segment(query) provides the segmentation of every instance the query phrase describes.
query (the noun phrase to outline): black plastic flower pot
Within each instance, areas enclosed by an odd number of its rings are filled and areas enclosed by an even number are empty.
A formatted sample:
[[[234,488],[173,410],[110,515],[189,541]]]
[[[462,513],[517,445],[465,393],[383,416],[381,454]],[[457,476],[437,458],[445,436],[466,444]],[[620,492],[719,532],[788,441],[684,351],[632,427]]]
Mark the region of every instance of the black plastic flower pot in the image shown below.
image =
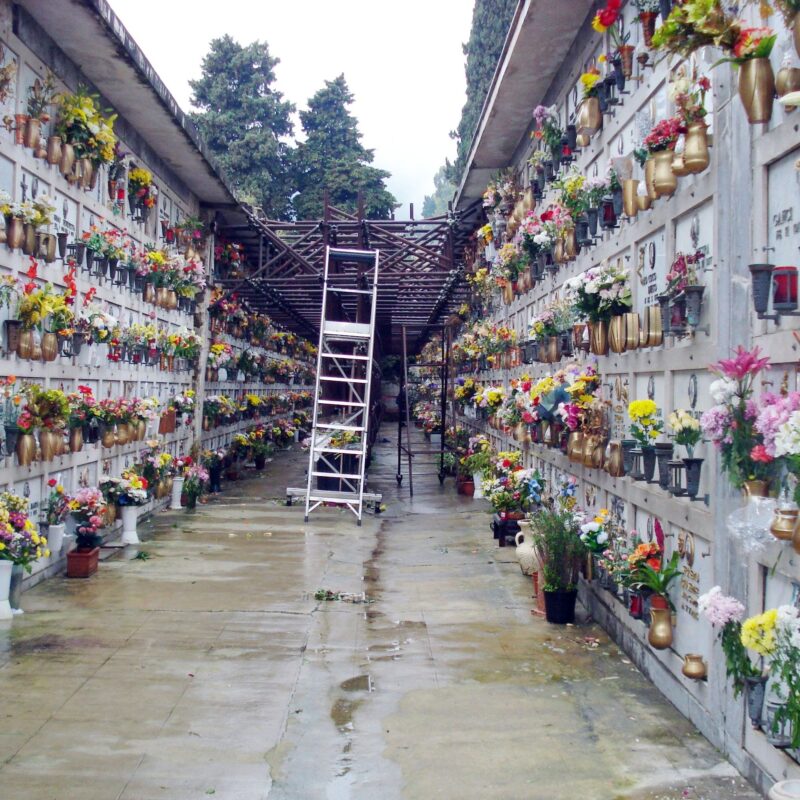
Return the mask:
[[[766,313],[768,309],[774,265],[770,264],[750,264],[749,268],[751,275],[752,291],[754,308],[757,314],[761,315]]]
[[[543,161],[545,180],[548,181],[552,181],[554,178],[554,166],[552,160],[547,159]]]
[[[611,194],[613,207],[616,218],[621,217],[624,209],[623,194],[622,187],[612,189]]]
[[[644,479],[648,484],[654,482],[654,478],[656,463],[656,452],[654,446],[644,446],[641,448],[642,452],[642,464]]]
[[[612,60],[613,70],[613,75],[615,82],[615,86],[618,93],[623,93],[625,89],[626,81],[622,66],[622,58],[618,56]]]
[[[544,590],[546,620],[552,624],[573,624],[575,619],[575,609],[577,597],[577,590],[566,590],[548,591]]]
[[[593,238],[597,236],[599,213],[599,208],[588,208],[586,212],[589,233]]]
[[[575,124],[570,124],[566,126],[566,143],[568,147],[571,151],[575,151],[577,147],[577,128]]]
[[[631,439],[626,439],[621,442],[623,457],[623,466],[624,474],[629,475],[633,467],[634,455],[633,451],[636,447],[636,441]]]
[[[670,295],[665,293],[663,294],[659,294],[656,298],[660,306],[661,316],[662,336],[666,337],[671,331],[671,321],[670,316],[671,312],[670,307]]]
[[[700,323],[703,296],[705,287],[701,285],[693,285],[684,287],[684,293],[686,304],[685,312],[687,324],[692,328],[696,328]]]
[[[665,21],[671,12],[673,5],[673,0],[660,0],[659,5],[660,14],[663,20]]]
[[[683,461],[686,471],[686,495],[693,500],[696,498],[699,493],[700,482],[703,459],[697,458],[684,458]]]
[[[656,453],[656,459],[658,471],[658,482],[659,486],[662,490],[669,491],[670,472],[669,463],[672,458],[674,447],[672,443],[658,443],[655,445]]]
[[[580,247],[586,247],[592,244],[593,240],[589,233],[589,227],[588,220],[584,214],[577,221],[575,225],[575,231],[577,243]]]

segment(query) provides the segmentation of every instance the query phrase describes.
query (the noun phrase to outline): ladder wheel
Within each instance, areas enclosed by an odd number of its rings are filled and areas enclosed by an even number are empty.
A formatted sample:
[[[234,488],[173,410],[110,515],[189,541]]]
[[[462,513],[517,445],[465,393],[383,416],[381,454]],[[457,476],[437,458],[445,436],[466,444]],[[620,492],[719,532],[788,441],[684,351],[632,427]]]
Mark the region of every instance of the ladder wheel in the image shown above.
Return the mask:
[[[359,519],[357,521],[357,526],[360,527],[361,527],[362,523],[362,521],[363,520]]]
[[[308,523],[309,519],[308,515],[307,514],[304,518],[304,523]]]

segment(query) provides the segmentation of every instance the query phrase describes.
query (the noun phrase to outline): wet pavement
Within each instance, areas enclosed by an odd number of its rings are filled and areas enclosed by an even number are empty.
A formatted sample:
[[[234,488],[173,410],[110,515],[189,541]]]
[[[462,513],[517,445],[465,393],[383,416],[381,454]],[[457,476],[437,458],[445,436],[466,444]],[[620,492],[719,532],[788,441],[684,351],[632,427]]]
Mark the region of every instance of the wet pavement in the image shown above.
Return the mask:
[[[532,583],[521,575],[512,550],[494,547],[483,502],[456,496],[450,479],[442,489],[435,477],[417,478],[413,502],[395,482],[395,455],[387,443],[376,450],[370,485],[385,494],[386,514],[367,514],[360,529],[349,512],[321,508],[304,526],[302,508],[283,506],[283,488],[304,484],[305,456],[299,452],[280,454],[261,477],[227,485],[225,494],[194,512],[165,512],[143,531],[148,560],[121,557],[104,562],[90,581],[49,580],[22,595],[25,614],[0,628],[0,797],[4,800],[196,800],[213,796],[222,800],[427,800],[431,798],[521,800],[749,800],[759,797],[595,626],[554,628],[532,614]],[[320,588],[347,594],[338,600],[315,600]]]

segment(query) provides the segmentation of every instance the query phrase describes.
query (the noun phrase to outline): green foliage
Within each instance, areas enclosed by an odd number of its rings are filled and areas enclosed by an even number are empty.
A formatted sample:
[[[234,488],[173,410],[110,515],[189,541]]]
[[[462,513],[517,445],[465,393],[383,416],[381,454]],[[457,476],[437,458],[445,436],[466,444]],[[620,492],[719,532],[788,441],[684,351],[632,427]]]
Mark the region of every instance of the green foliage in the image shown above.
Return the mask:
[[[191,115],[211,153],[232,184],[240,200],[260,206],[272,218],[284,218],[289,215],[292,189],[289,167],[289,146],[284,139],[294,131],[289,115],[295,110],[273,86],[275,79],[274,67],[279,60],[270,57],[268,43],[256,41],[244,47],[228,35],[212,40],[210,50],[203,61],[201,79],[190,82],[193,93],[192,102],[200,111]]]
[[[588,551],[580,538],[578,525],[574,517],[569,511],[541,508],[531,518],[531,525],[534,547],[543,569],[544,577],[544,589],[548,591],[571,590],[577,586],[579,573]]]
[[[476,0],[473,12],[472,26],[469,41],[462,49],[466,58],[466,90],[467,98],[458,127],[451,135],[458,143],[458,152],[455,164],[446,164],[448,180],[457,185],[466,165],[466,161],[480,116],[517,4],[517,0]]]
[[[352,214],[358,210],[357,200],[359,191],[363,194],[365,216],[371,219],[388,219],[398,203],[386,187],[385,181],[391,174],[371,165],[375,154],[362,145],[357,119],[348,111],[353,98],[343,74],[328,82],[308,101],[308,109],[299,113],[306,140],[299,143],[293,155],[293,175],[298,193],[292,201],[297,219],[313,219],[322,217],[324,192],[328,190],[331,204]]]
[[[423,217],[427,218],[439,216],[446,214],[448,210],[448,204],[453,198],[457,187],[448,179],[448,170],[451,166],[448,160],[445,165],[440,168],[434,177],[434,184],[435,190],[433,194],[425,197],[422,210]]]
[[[662,565],[658,571],[645,562],[641,563],[632,577],[631,585],[637,589],[646,588],[666,599],[670,606],[674,611],[674,605],[668,595],[670,584],[682,573],[678,567],[680,556],[676,550],[672,555],[670,561]]]

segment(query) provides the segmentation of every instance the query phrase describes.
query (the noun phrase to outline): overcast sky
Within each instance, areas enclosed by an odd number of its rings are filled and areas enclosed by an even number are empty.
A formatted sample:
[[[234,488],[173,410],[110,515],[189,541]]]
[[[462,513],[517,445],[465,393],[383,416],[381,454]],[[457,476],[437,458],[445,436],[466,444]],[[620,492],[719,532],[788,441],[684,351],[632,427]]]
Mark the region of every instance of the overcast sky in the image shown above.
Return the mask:
[[[257,39],[267,41],[272,55],[281,59],[276,69],[278,89],[299,108],[328,80],[343,72],[356,99],[352,109],[359,121],[365,146],[375,149],[375,165],[393,173],[388,186],[403,205],[399,213],[404,215],[412,201],[419,217],[424,196],[433,192],[432,177],[446,157],[454,158],[456,145],[447,134],[458,125],[465,98],[464,58],[461,47],[469,37],[473,0],[241,0],[110,0],[111,5],[183,108],[190,108],[189,80],[199,76],[200,65],[211,40],[227,33],[243,44]]]

